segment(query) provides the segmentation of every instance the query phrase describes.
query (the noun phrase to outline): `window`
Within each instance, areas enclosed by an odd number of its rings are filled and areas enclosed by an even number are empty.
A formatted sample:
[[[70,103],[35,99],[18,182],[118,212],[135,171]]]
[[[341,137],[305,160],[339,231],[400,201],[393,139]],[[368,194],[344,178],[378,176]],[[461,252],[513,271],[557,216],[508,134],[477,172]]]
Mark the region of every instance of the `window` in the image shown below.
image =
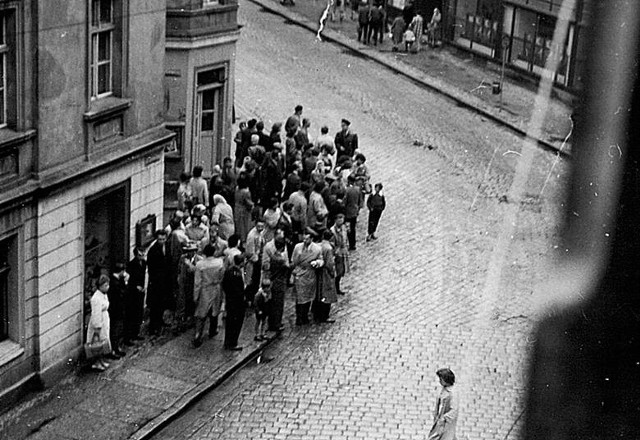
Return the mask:
[[[9,328],[11,320],[9,303],[10,289],[9,277],[11,273],[10,268],[10,255],[9,240],[0,241],[0,342],[9,338],[10,334],[10,328]]]
[[[121,46],[121,3],[117,0],[91,0],[90,43],[90,87],[92,99],[119,94],[121,71]]]
[[[16,87],[15,66],[15,35],[13,15],[13,10],[0,10],[0,128],[7,126],[15,125],[15,91]]]

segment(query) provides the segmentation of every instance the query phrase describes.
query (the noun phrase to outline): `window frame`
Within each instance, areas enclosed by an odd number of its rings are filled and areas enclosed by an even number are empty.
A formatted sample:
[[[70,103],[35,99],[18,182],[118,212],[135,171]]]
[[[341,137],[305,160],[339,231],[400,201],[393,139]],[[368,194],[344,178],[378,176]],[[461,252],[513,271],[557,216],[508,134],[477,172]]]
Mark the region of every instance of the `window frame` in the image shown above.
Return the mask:
[[[113,95],[113,59],[114,55],[113,46],[113,34],[116,29],[114,18],[114,0],[91,0],[90,21],[89,20],[90,32],[90,93],[92,99],[98,99],[104,97]],[[100,88],[100,67],[108,64],[108,83],[105,91],[101,93]],[[106,60],[100,60],[100,49],[101,37],[106,35],[108,39],[108,56]],[[101,22],[100,12],[104,3],[109,3],[109,21]]]
[[[89,0],[87,24],[88,28],[88,93],[90,102],[109,97],[121,97],[123,93],[122,89],[124,74],[124,55],[123,50],[125,46],[124,41],[125,36],[123,18],[125,0]],[[103,38],[108,39],[107,47],[108,57],[101,59],[100,49]],[[101,85],[105,83],[100,81],[101,70],[103,66],[107,66],[106,90],[102,90]],[[109,19],[102,21],[100,14],[102,7],[107,4],[109,5]]]
[[[18,102],[17,89],[18,91],[18,60],[16,56],[17,47],[18,43],[17,39],[17,10],[15,4],[10,3],[6,5],[0,4],[0,20],[2,23],[2,32],[0,48],[0,64],[2,64],[2,74],[0,80],[0,101],[0,129],[7,128],[14,128],[17,124]]]

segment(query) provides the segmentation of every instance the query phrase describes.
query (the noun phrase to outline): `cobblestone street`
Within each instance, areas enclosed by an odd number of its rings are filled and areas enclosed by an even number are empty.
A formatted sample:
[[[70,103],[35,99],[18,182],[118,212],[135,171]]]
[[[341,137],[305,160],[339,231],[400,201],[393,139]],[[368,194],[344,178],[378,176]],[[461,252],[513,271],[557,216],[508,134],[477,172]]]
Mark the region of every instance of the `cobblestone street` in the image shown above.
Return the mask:
[[[289,324],[282,340],[275,342],[265,355],[274,360],[253,364],[235,375],[154,438],[236,439],[425,439],[430,428],[432,411],[439,388],[435,370],[449,366],[457,375],[460,400],[458,439],[516,439],[520,428],[528,338],[533,322],[533,286],[543,279],[555,241],[568,165],[561,160],[551,172],[556,156],[537,150],[522,201],[507,198],[523,141],[510,132],[393,73],[330,44],[318,42],[313,34],[241,0],[239,18],[243,26],[237,54],[236,113],[240,120],[262,117],[267,128],[291,114],[296,103],[304,106],[303,116],[311,118],[314,138],[325,123],[334,135],[342,118],[350,118],[375,182],[384,182],[387,203],[376,242],[366,243],[366,211],[359,218],[358,249],[352,255],[352,270],[343,283],[347,294],[332,312],[337,323],[298,329]],[[509,239],[497,288],[486,288],[488,271],[507,211],[516,204],[519,210],[515,233]]]

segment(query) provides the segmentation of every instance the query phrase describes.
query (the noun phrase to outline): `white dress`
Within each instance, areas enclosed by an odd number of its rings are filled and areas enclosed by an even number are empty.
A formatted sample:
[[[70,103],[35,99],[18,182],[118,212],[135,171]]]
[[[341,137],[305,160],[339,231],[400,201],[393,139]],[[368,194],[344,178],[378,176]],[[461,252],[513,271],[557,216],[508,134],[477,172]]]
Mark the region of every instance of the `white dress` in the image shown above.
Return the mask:
[[[108,342],[108,346],[104,353],[106,354],[111,352],[111,343],[109,338],[110,332],[110,319],[108,311],[109,305],[109,301],[107,295],[100,290],[96,290],[92,296],[90,301],[91,307],[91,314],[87,330],[86,340],[88,343],[92,342],[94,334],[98,333],[100,341],[106,340]]]

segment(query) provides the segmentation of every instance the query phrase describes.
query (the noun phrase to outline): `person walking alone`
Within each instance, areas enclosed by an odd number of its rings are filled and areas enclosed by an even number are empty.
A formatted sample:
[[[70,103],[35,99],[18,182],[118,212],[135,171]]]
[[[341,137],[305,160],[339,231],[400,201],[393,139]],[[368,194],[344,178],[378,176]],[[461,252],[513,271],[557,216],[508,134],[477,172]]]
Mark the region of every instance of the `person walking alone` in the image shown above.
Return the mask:
[[[436,373],[442,386],[441,391],[436,401],[433,425],[428,436],[428,440],[456,440],[455,433],[458,415],[458,403],[455,397],[452,389],[455,382],[455,374],[448,368],[438,369]]]
[[[368,224],[368,235],[366,241],[374,240],[378,238],[375,235],[380,218],[386,206],[385,196],[382,194],[383,186],[380,182],[374,185],[374,192],[367,198],[367,207],[369,211]]]

